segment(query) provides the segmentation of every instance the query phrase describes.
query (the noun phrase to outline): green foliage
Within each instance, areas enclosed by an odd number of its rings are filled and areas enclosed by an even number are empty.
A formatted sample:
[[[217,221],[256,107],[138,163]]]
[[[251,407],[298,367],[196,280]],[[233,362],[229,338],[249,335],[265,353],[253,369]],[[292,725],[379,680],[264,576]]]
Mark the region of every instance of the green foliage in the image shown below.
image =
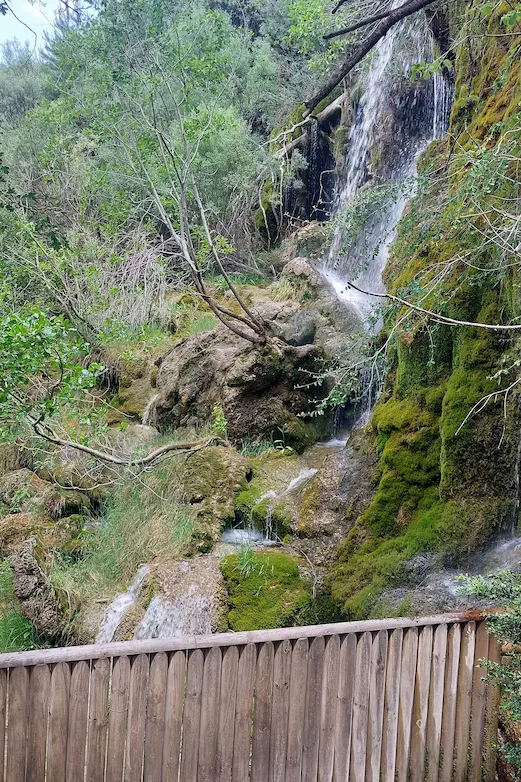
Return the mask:
[[[34,311],[26,315],[19,314],[5,315],[0,321],[0,363],[2,370],[0,381],[0,436],[7,441],[17,436],[20,425],[37,425],[45,419],[53,417],[79,394],[93,387],[103,367],[93,363],[87,369],[80,363],[85,353],[85,347],[75,330],[61,317],[49,317],[40,311]]]
[[[230,628],[235,631],[251,630],[290,626],[298,623],[302,613],[310,608],[312,601],[311,589],[308,583],[301,579],[297,561],[291,556],[280,553],[257,553],[247,549],[236,555],[230,555],[221,562],[221,570],[227,583],[229,608],[228,619]]]
[[[225,435],[227,430],[228,422],[224,414],[223,410],[221,406],[215,405],[212,411],[212,432],[218,435]]]
[[[515,731],[510,732],[511,728],[521,721],[521,574],[505,570],[501,570],[490,575],[475,577],[463,576],[461,591],[479,599],[486,599],[489,604],[502,611],[488,614],[487,625],[489,632],[495,636],[499,643],[506,646],[506,653],[501,664],[491,662],[487,662],[488,675],[491,682],[501,688],[502,699],[501,704],[502,720],[506,729],[507,741],[499,747],[506,762],[512,766],[517,775],[521,774],[521,754],[519,744],[512,741],[516,741]]]

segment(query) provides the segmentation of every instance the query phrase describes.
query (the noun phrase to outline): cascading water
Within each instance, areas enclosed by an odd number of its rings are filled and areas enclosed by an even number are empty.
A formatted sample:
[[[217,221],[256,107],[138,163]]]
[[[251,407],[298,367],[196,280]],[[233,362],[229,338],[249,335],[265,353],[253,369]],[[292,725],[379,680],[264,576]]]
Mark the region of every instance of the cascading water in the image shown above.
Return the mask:
[[[96,643],[110,643],[113,639],[126,611],[135,604],[141,592],[144,582],[150,571],[150,566],[145,564],[140,566],[133,581],[126,592],[118,595],[110,604],[105,612],[100,630],[96,638]]]
[[[335,212],[340,215],[356,202],[361,192],[368,184],[393,185],[383,207],[375,206],[361,231],[354,237],[346,237],[343,221],[339,218],[328,256],[322,264],[322,272],[334,287],[339,297],[355,310],[368,329],[378,300],[350,287],[350,282],[364,291],[384,293],[382,276],[398,224],[407,202],[413,193],[417,159],[428,144],[446,133],[451,100],[451,89],[442,73],[436,73],[429,82],[411,82],[410,74],[413,64],[432,60],[434,56],[434,40],[426,16],[421,13],[391,29],[375,48],[365,82],[365,86],[348,139],[343,181],[337,190]],[[396,84],[406,85],[407,98],[398,130],[400,137],[382,141],[379,137],[392,118],[389,114],[389,98]],[[378,176],[371,161],[371,151],[376,148],[390,159],[389,172]]]

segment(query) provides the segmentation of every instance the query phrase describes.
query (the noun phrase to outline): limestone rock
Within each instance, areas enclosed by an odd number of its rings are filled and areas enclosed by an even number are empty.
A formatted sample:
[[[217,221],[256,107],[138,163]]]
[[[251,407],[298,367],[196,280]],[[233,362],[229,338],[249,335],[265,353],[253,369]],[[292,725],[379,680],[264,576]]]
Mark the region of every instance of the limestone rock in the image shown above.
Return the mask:
[[[51,639],[58,636],[60,628],[60,619],[59,604],[55,593],[39,564],[37,551],[38,547],[38,540],[32,535],[20,545],[10,558],[10,563],[13,576],[13,592],[20,602],[22,614],[31,621],[38,632]]]
[[[0,552],[8,553],[17,547],[26,539],[31,536],[38,540],[44,551],[57,550],[69,551],[73,550],[83,524],[83,518],[78,515],[60,519],[56,521],[46,514],[39,512],[24,512],[26,513],[9,514],[0,520]]]
[[[61,491],[51,483],[42,479],[25,467],[14,472],[8,473],[0,478],[0,500],[6,504],[13,512],[20,511],[28,514],[42,512],[56,519],[63,515],[69,515],[88,508],[90,503],[88,497],[79,491]]]
[[[207,551],[218,539],[227,521],[233,520],[235,511],[235,499],[238,492],[245,486],[247,477],[251,469],[248,460],[241,456],[234,449],[218,446],[205,448],[186,459],[182,474],[183,492],[185,500],[191,507],[195,518],[194,541],[198,550]]]

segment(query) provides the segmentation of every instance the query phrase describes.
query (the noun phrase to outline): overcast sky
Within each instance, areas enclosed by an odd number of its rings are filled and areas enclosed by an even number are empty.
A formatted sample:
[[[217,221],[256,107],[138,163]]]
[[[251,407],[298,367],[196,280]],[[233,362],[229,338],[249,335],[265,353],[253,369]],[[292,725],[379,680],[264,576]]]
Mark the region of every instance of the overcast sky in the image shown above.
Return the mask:
[[[37,0],[31,3],[26,0],[10,0],[10,5],[17,19],[9,11],[6,16],[0,16],[0,44],[15,37],[22,41],[28,40],[32,47],[36,41],[38,46],[43,44],[43,30],[50,31],[55,12],[59,4],[59,0]]]

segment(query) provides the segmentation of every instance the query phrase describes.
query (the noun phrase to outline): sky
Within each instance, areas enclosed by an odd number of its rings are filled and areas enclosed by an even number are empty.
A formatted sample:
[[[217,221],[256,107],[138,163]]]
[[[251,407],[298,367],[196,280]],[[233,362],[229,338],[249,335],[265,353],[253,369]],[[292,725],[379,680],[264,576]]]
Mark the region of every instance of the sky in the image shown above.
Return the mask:
[[[0,44],[10,39],[17,38],[21,41],[27,40],[32,45],[42,46],[43,42],[43,34],[45,30],[50,31],[54,14],[59,4],[59,0],[35,0],[31,3],[26,0],[10,0],[10,6],[18,18],[18,21],[9,11],[6,16],[0,16]],[[25,28],[24,23],[31,29]]]

